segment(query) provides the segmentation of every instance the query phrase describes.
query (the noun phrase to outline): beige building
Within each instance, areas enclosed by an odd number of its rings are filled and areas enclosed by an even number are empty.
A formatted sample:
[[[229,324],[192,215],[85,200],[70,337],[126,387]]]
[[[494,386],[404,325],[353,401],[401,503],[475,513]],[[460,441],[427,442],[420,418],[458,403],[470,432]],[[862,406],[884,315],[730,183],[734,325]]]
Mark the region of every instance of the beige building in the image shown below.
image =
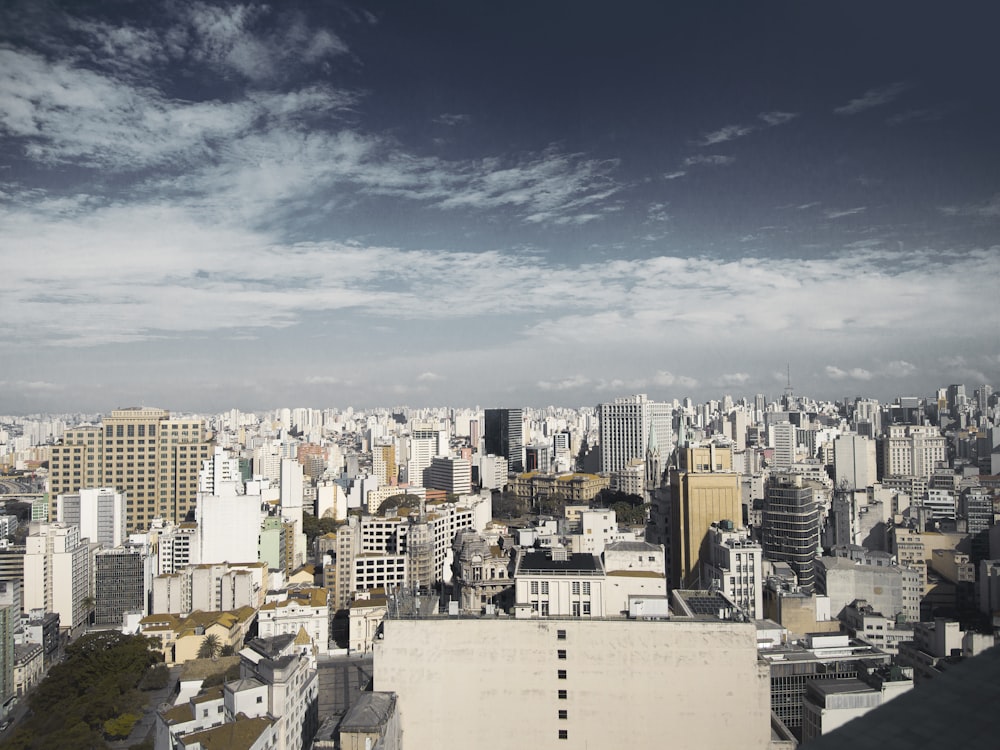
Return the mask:
[[[603,489],[610,487],[610,477],[592,474],[580,473],[556,474],[543,474],[536,471],[517,475],[511,483],[511,490],[518,499],[528,503],[557,496],[571,504],[590,503]]]
[[[258,611],[258,632],[260,637],[267,638],[282,634],[298,634],[301,629],[305,631],[319,654],[327,654],[330,650],[330,620],[331,614],[328,604],[328,592],[325,588],[309,587],[294,588],[268,595],[268,600]]]
[[[183,521],[188,512],[195,508],[201,462],[212,457],[213,443],[208,439],[204,422],[200,419],[171,419],[168,411],[149,408],[116,409],[98,426],[81,427],[65,431],[61,444],[53,446],[50,464],[50,490],[53,498],[85,488],[111,487],[126,495],[126,527],[129,532],[148,528],[153,518],[164,518],[174,523]],[[50,509],[50,517],[55,517],[56,508]]]
[[[740,475],[733,470],[731,448],[711,444],[703,446],[689,446],[682,451],[680,469],[671,471],[670,530],[670,568],[668,572],[668,583],[673,587],[688,588],[698,583],[703,554],[707,560],[708,537],[713,523],[723,519],[732,520],[737,526],[742,524],[742,507]]]
[[[468,619],[387,619],[383,639],[375,643],[374,690],[396,692],[407,750],[473,746],[480,750],[520,747],[537,749],[579,747],[646,749],[650,748],[745,749],[770,747],[769,674],[758,661],[754,625],[703,620],[562,620],[494,618]],[[500,727],[486,717],[517,717],[511,725]]]
[[[141,634],[154,639],[157,648],[168,665],[180,664],[196,658],[207,635],[215,635],[220,650],[228,646],[235,651],[241,647],[256,614],[253,608],[243,607],[232,611],[220,612],[205,612],[197,611],[183,617],[175,614],[155,614],[146,616],[140,621],[139,630]]]

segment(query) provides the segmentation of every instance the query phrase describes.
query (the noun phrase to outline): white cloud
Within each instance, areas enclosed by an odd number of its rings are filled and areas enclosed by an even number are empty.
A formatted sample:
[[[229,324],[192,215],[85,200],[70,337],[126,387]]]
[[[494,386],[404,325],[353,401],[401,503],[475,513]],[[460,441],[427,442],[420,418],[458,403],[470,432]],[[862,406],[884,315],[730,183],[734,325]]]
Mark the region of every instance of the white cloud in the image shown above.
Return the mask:
[[[850,116],[890,103],[911,87],[908,83],[898,82],[883,87],[870,89],[861,96],[852,100],[846,104],[834,109],[834,113],[841,115]]]
[[[980,203],[955,206],[946,206],[939,209],[944,214],[950,216],[967,216],[985,218],[995,218],[1000,217],[1000,193],[994,195],[987,201]]]
[[[738,372],[734,373],[727,373],[720,376],[714,381],[718,386],[725,387],[744,386],[750,379],[750,374],[743,372]]]
[[[784,111],[773,111],[769,112],[763,112],[757,116],[769,126],[776,126],[784,124],[790,121],[798,116],[798,114]]]
[[[823,212],[827,219],[835,219],[858,214],[864,212],[867,208],[862,206],[863,207],[855,207],[847,209],[830,209]]]
[[[436,382],[441,381],[445,379],[442,375],[429,371],[425,371],[417,376],[417,380],[423,383]]]
[[[684,166],[704,165],[715,166],[726,166],[731,164],[735,161],[735,157],[724,155],[712,154],[714,155],[696,155],[685,158],[683,162]]]
[[[557,381],[543,380],[537,382],[537,387],[544,391],[562,391],[583,388],[589,386],[591,381],[587,377],[577,374]]]
[[[706,134],[699,141],[699,145],[708,146],[727,142],[744,136],[753,132],[755,128],[753,126],[733,125],[728,125]]]
[[[688,173],[683,170],[676,170],[663,175],[663,179],[668,180],[672,180],[680,178],[686,175]]]

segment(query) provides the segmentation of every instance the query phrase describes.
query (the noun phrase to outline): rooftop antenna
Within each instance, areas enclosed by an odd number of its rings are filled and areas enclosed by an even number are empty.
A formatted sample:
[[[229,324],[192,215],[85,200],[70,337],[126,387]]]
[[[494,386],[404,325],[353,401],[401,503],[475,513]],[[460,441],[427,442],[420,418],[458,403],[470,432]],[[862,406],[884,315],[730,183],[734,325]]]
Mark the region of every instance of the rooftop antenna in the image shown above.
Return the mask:
[[[785,405],[786,409],[791,408],[793,397],[793,390],[790,377],[790,363],[786,363],[786,368],[787,376],[786,385],[784,393],[785,399]]]

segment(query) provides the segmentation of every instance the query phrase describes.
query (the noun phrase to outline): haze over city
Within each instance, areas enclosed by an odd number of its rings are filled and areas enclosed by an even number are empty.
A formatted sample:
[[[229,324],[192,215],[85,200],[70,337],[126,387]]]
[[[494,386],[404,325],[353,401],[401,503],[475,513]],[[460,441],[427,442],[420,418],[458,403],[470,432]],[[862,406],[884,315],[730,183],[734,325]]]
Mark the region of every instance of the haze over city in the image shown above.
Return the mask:
[[[981,4],[945,14],[939,3],[665,4],[396,2],[243,4],[6,2],[0,13],[0,321],[0,413],[102,410],[138,403],[182,410],[263,409],[289,405],[592,404],[634,391],[659,399],[781,392],[789,365],[796,390],[816,397],[930,395],[944,383],[992,384],[1000,380],[996,296],[1000,210],[1000,106],[994,93],[996,6]]]

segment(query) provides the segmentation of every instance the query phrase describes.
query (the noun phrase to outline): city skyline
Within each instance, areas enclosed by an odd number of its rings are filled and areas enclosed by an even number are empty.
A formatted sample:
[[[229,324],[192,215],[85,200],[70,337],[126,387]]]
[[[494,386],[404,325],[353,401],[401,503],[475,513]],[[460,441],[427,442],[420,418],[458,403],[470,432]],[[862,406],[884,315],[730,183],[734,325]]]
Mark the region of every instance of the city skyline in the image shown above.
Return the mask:
[[[781,393],[790,367],[794,390],[819,397],[927,395],[952,382],[974,388],[1000,380],[995,289],[1000,273],[1000,148],[1000,105],[992,95],[991,38],[1000,10],[984,6],[946,13],[930,3],[685,7],[640,3],[616,15],[596,3],[474,5],[452,2],[221,4],[176,1],[147,6],[128,3],[9,3],[0,12],[0,249],[5,284],[0,300],[0,413],[102,411],[138,403],[199,412],[269,409],[277,404],[582,406],[641,391],[656,400]]]

